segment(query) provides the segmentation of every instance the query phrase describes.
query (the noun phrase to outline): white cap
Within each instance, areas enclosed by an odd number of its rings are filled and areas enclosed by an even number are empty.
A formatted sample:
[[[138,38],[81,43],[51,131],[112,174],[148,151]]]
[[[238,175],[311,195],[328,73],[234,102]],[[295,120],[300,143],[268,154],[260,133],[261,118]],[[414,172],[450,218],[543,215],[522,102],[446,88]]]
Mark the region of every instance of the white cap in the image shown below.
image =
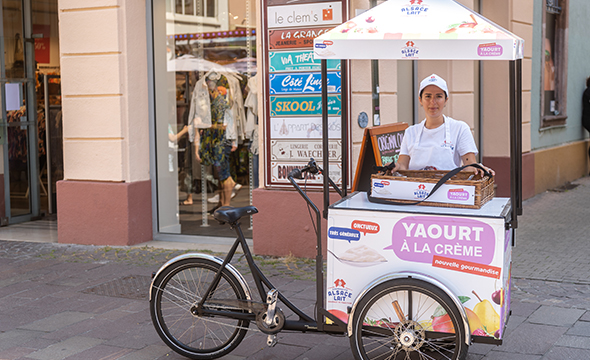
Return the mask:
[[[442,90],[444,91],[448,98],[448,90],[446,81],[439,76],[435,74],[433,74],[423,79],[420,84],[419,94],[420,96],[420,94],[424,88],[430,85],[434,85],[438,87]]]

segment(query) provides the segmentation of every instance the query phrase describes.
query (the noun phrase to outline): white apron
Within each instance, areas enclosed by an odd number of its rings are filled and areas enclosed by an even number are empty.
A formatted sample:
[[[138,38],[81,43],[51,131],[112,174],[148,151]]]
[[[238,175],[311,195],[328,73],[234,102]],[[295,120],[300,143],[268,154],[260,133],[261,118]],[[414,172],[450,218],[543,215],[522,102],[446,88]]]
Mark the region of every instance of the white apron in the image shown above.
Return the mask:
[[[438,146],[431,146],[425,147],[420,145],[420,140],[425,127],[425,121],[420,124],[420,129],[418,133],[413,147],[410,152],[410,157],[409,170],[420,170],[428,166],[432,166],[439,170],[451,170],[457,167],[454,161],[455,146],[451,144],[450,127],[445,115],[443,124],[445,133],[444,142]]]

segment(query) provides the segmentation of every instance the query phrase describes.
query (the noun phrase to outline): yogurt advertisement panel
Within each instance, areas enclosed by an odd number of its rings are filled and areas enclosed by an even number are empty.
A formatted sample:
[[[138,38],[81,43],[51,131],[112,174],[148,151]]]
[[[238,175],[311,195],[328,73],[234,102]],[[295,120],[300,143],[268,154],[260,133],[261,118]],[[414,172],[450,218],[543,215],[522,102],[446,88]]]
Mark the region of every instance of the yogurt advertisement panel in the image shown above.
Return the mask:
[[[510,233],[506,232],[504,218],[465,217],[370,211],[349,211],[330,209],[328,221],[328,256],[326,308],[337,316],[346,320],[347,308],[351,306],[356,298],[369,283],[383,275],[403,271],[415,272],[428,275],[444,283],[461,301],[466,311],[472,335],[502,338],[502,333],[509,309],[509,268],[511,247],[509,243]],[[415,319],[428,331],[450,332],[445,327],[444,317],[446,313],[433,304],[432,309],[423,312],[420,319]],[[395,323],[400,319],[364,319],[368,323],[383,321]]]

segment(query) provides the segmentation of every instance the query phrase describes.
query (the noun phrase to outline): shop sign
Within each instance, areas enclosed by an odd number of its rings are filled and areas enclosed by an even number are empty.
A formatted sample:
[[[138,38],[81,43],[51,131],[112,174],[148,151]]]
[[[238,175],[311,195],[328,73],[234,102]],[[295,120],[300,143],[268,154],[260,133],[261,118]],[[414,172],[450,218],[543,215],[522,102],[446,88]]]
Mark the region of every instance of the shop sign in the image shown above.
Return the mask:
[[[272,72],[297,71],[321,71],[321,60],[317,59],[314,59],[313,51],[288,51],[286,52],[269,52],[269,70]],[[340,70],[341,60],[327,60],[327,70]]]
[[[322,115],[322,109],[321,96],[270,96],[270,114],[272,117],[283,116],[299,116]],[[328,115],[333,116],[340,116],[342,108],[340,95],[332,95],[328,97]]]
[[[271,162],[271,181],[281,184],[290,184],[288,177],[289,172],[296,168],[301,168],[306,167],[307,161],[303,162]],[[329,176],[336,184],[341,183],[342,171],[339,163],[329,164]],[[308,175],[307,184],[314,184],[319,185],[323,184],[323,179],[322,175],[319,174],[315,175]],[[306,180],[298,180],[300,183]]]
[[[44,36],[41,38],[35,38],[35,60],[39,63],[50,63],[50,45],[51,41],[50,34],[50,25],[33,24],[33,34],[41,34]]]
[[[321,93],[321,73],[312,73],[306,72],[304,73],[296,73],[274,74],[269,74],[269,92],[271,95],[282,94],[316,94]],[[327,80],[328,87],[327,89],[329,93],[337,93],[341,92],[341,81],[340,72],[330,72],[327,74],[328,82]]]
[[[270,139],[322,139],[322,117],[299,117],[295,118],[275,117],[270,119]],[[328,117],[329,137],[331,139],[340,139],[342,135],[341,132],[341,121],[340,117]]]
[[[312,3],[314,3],[329,2],[334,0],[267,0],[267,6],[283,5],[287,5],[292,4],[297,1],[297,4]]]
[[[341,25],[342,21],[342,2],[331,2],[277,6],[271,6],[267,7],[267,14],[268,28],[288,28],[310,26]]]
[[[302,162],[309,161],[310,157],[318,160],[323,158],[322,144],[322,140],[318,139],[316,140],[271,140],[270,144],[271,148],[271,160],[276,161],[298,161]],[[328,145],[329,151],[328,150],[329,161],[341,161],[342,151],[342,144],[341,140],[330,140]]]
[[[302,48],[313,48],[313,39],[334,28],[332,27],[321,27],[319,28],[289,29],[279,30],[269,30],[268,41],[270,51],[271,50]]]

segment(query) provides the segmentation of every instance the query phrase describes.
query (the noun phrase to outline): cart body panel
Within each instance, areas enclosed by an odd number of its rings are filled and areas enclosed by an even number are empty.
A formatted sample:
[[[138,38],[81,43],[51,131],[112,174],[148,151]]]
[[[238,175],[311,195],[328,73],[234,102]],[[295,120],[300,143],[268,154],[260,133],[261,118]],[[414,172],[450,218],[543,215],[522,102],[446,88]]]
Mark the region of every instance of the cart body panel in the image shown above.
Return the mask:
[[[409,205],[401,206],[370,203],[365,192],[357,192],[343,199],[329,208],[328,221],[328,242],[327,279],[325,309],[344,319],[362,291],[374,280],[387,274],[407,272],[421,273],[436,279],[453,292],[463,303],[474,339],[484,336],[494,339],[501,339],[509,315],[512,230],[506,230],[510,212],[510,200],[506,198],[495,198],[479,209],[464,209]],[[415,320],[427,327],[436,322],[437,308],[423,312],[423,318]],[[388,319],[393,323],[398,319]]]

